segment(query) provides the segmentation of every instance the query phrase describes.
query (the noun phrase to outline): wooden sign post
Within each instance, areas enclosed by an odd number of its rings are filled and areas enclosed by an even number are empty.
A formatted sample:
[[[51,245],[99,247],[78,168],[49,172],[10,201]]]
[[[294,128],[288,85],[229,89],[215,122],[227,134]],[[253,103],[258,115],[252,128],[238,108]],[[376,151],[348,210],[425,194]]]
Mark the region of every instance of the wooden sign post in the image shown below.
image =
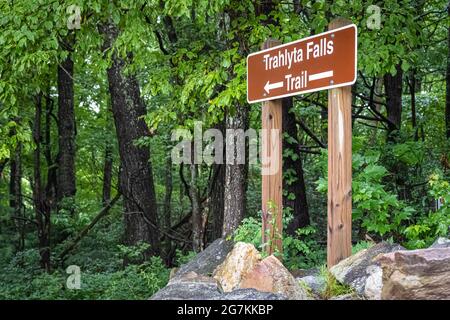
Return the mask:
[[[276,253],[278,258],[282,259],[282,231],[283,227],[282,222],[282,98],[268,101],[262,103],[262,156],[266,159],[270,159],[270,162],[262,161],[262,167],[266,166],[266,175],[263,168],[262,181],[262,242],[264,245],[263,250],[270,255]],[[281,42],[276,40],[271,39],[264,42],[262,50],[267,49],[281,44]]]
[[[337,19],[330,23],[329,31],[285,44],[272,40],[265,41],[261,51],[251,54],[247,58],[247,99],[249,103],[263,102],[262,111],[262,180],[263,242],[266,246],[265,251],[271,254],[277,252],[282,253],[282,141],[282,98],[300,94],[328,89],[328,218],[327,265],[331,267],[351,254],[351,182],[352,178],[351,127],[351,86],[356,80],[357,46],[357,28],[347,20]],[[277,166],[276,170],[264,173],[265,166]],[[263,163],[269,158],[269,163]]]
[[[352,100],[351,89],[351,85],[328,90],[328,205],[327,258],[327,266],[330,268],[342,260],[351,255],[352,192],[352,137],[351,104]],[[350,24],[349,21],[342,19],[335,19],[329,25],[329,30],[335,29]]]

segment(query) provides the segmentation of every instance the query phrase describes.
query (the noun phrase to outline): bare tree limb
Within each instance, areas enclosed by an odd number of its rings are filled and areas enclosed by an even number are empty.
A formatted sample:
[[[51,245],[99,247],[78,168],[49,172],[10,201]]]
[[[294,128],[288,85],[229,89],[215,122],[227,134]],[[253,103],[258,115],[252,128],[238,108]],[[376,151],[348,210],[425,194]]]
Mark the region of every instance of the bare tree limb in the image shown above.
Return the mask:
[[[119,199],[121,195],[119,192],[115,197],[104,206],[87,226],[82,230],[59,256],[58,258],[62,261],[64,261],[65,256],[73,250],[80,241],[95,225],[100,219],[108,214],[109,210]]]

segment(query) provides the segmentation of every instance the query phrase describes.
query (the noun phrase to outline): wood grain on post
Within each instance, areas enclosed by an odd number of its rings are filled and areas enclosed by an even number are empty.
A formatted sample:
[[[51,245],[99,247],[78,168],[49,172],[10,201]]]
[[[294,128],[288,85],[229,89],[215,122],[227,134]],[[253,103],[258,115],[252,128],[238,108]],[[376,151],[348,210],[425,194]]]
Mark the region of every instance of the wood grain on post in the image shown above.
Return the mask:
[[[351,103],[352,99],[351,86],[346,86],[339,88],[328,90],[328,221],[327,254],[327,264],[329,268],[351,255],[352,205],[352,138],[351,115]],[[352,23],[345,19],[338,18],[332,21],[329,25],[329,30],[335,29]]]
[[[264,245],[264,251],[269,254],[278,253],[277,256],[281,261],[282,255],[282,232],[283,228],[282,223],[282,99],[275,99],[277,100],[266,101],[262,103],[262,165],[267,164],[267,159],[271,159],[270,165],[273,170],[266,169],[272,174],[264,174],[264,168],[262,171],[262,239]],[[262,49],[267,49],[281,44],[280,41],[270,39],[264,42]]]

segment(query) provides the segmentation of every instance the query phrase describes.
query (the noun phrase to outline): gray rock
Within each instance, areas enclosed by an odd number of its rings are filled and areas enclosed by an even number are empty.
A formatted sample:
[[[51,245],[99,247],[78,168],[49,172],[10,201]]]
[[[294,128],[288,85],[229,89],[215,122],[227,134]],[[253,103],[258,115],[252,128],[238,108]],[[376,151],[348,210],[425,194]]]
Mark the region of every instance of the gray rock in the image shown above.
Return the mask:
[[[177,283],[170,284],[160,290],[151,297],[150,300],[209,300],[220,297],[221,293],[219,291],[217,285],[212,283],[198,282],[175,282]]]
[[[320,269],[318,268],[312,268],[310,269],[295,269],[290,271],[292,275],[296,278],[302,278],[308,276],[318,276],[320,273]]]
[[[446,248],[450,247],[450,239],[444,238],[445,237],[440,237],[429,247],[432,248]]]
[[[346,294],[342,295],[336,296],[330,298],[329,300],[364,300],[364,298],[360,296],[353,294]]]
[[[381,274],[378,269],[373,267],[381,264],[373,259],[378,256],[377,255],[405,249],[401,246],[396,244],[392,245],[386,242],[382,242],[373,246],[373,247],[363,250],[343,260],[339,263],[331,268],[330,271],[336,279],[340,282],[348,285],[356,291],[358,295],[365,295],[367,279],[370,279],[370,282],[368,292],[370,292],[368,298],[373,299],[377,299],[381,294],[379,286],[381,282]],[[379,291],[375,291],[378,285]],[[379,277],[380,279],[374,279],[374,277]]]
[[[166,287],[160,290],[149,299],[152,300],[284,300],[288,299],[284,295],[267,292],[261,292],[255,289],[238,289],[224,294],[215,278],[196,274],[195,272],[189,272],[178,277],[171,279]]]
[[[296,279],[302,282],[310,288],[313,294],[319,296],[322,294],[326,287],[326,282],[324,278],[319,275],[311,275]]]
[[[224,294],[217,298],[212,299],[215,300],[288,300],[284,295],[271,293],[267,292],[262,292],[255,289],[238,289],[231,292]]]
[[[217,281],[213,278],[201,275],[199,275],[192,271],[171,279],[166,287],[163,288],[153,295],[149,300],[208,300],[221,295]]]
[[[228,241],[221,238],[219,238],[212,243],[203,251],[197,254],[191,261],[184,265],[180,267],[178,271],[175,273],[174,278],[176,278],[182,275],[192,271],[200,275],[211,275],[218,265],[220,265],[225,259],[227,255],[232,249],[234,244],[232,241]]]
[[[364,296],[371,300],[380,300],[381,298],[382,282],[382,269],[380,266],[376,265],[372,265],[372,266],[367,267],[366,271],[370,274],[367,278],[364,290]]]

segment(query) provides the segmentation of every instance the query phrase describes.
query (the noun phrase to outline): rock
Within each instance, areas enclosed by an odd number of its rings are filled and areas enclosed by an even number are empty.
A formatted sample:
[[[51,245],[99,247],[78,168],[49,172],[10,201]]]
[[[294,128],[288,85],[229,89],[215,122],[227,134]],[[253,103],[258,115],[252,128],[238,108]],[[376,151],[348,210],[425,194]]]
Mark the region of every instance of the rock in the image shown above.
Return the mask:
[[[175,277],[175,276],[179,269],[178,267],[175,267],[171,269],[170,272],[169,276],[169,280]]]
[[[203,251],[197,254],[191,261],[184,265],[180,267],[178,271],[175,273],[174,277],[178,277],[184,274],[192,271],[200,275],[211,275],[218,265],[222,263],[227,255],[233,247],[233,242],[229,241],[219,238],[213,242]]]
[[[261,292],[254,289],[239,289],[226,293],[222,293],[218,284],[214,278],[198,274],[191,271],[175,278],[169,281],[168,285],[153,295],[150,300],[286,300],[286,297],[282,295],[266,292]]]
[[[253,245],[242,242],[237,242],[234,246],[230,253],[227,256],[223,263],[218,266],[214,272],[213,276],[220,284],[224,292],[230,292],[235,289],[238,288],[244,275],[252,269],[256,263],[258,263],[261,258],[260,254]]]
[[[353,294],[349,293],[351,294],[346,294],[332,297],[327,300],[364,300],[363,297]]]
[[[217,287],[218,287],[218,283],[214,278],[207,276],[197,274],[196,272],[191,271],[173,278],[169,280],[168,285],[182,283],[200,283],[213,284]]]
[[[240,284],[240,288],[253,288],[259,291],[285,295],[290,300],[308,300],[309,298],[305,289],[301,287],[297,280],[292,275],[275,256],[271,255],[255,265],[252,270],[245,274]]]
[[[170,280],[167,286],[163,288],[153,295],[149,300],[208,300],[220,297],[221,294],[216,280],[210,277],[204,276],[191,271],[185,274],[176,277]]]
[[[366,280],[364,291],[364,296],[371,300],[380,300],[381,298],[382,282],[382,268],[377,265],[373,265],[368,267],[367,268],[366,270],[369,275]]]
[[[381,264],[383,272],[381,298],[390,300],[399,299],[450,299],[450,248],[432,248],[417,250],[392,252],[381,256],[377,259]]]
[[[213,300],[286,300],[287,298],[283,295],[266,292],[261,292],[257,290],[253,289],[238,289],[231,292],[223,294],[219,298]]]
[[[356,291],[358,295],[363,295],[367,294],[369,299],[378,299],[381,295],[380,291],[381,274],[375,266],[379,266],[379,262],[373,260],[380,254],[387,253],[404,249],[401,245],[393,245],[383,242],[370,248],[362,250],[355,254],[343,260],[329,270],[339,282],[349,285]],[[368,278],[369,282],[367,290],[366,289]]]
[[[445,237],[440,237],[429,247],[432,248],[449,248],[450,246],[450,239],[444,238]]]
[[[290,270],[291,274],[296,278],[300,278],[308,276],[317,276],[321,273],[320,272],[319,268],[313,268],[311,269],[298,269]]]
[[[322,276],[318,275],[311,275],[300,278],[297,278],[297,280],[302,282],[311,289],[311,291],[314,295],[319,296],[322,294],[326,287],[326,282],[324,278]]]

